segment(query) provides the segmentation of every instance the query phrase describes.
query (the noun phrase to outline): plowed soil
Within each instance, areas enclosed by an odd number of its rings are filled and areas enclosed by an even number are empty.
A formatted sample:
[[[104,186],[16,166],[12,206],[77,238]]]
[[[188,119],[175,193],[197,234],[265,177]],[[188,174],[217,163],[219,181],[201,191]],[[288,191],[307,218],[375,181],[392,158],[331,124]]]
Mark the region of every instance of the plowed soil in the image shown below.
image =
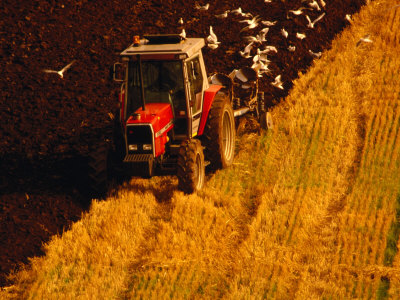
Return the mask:
[[[207,47],[203,51],[209,75],[215,72],[230,73],[233,69],[251,65],[253,60],[241,57],[239,53],[247,44],[243,37],[256,34],[265,26],[261,25],[251,30],[241,31],[246,24],[241,22],[245,17],[230,13],[226,19],[217,19],[215,15],[238,7],[237,2],[227,0],[210,1],[208,10],[196,10],[194,1],[172,0],[129,1],[123,0],[75,1],[27,0],[17,1],[3,0],[0,4],[0,68],[2,72],[0,79],[1,118],[0,137],[0,285],[10,284],[6,275],[33,256],[42,255],[42,244],[55,234],[60,233],[76,220],[87,207],[88,203],[80,192],[84,186],[81,175],[84,171],[85,159],[88,149],[103,139],[111,138],[109,133],[112,126],[110,114],[116,112],[119,87],[110,77],[110,71],[120,52],[131,43],[133,35],[164,33],[180,33],[184,28],[188,37],[208,37],[210,25],[221,43],[215,51]],[[309,51],[318,52],[327,49],[335,35],[348,25],[344,15],[356,13],[365,0],[348,0],[326,1],[326,6],[319,11],[308,6],[309,1],[295,0],[291,1],[277,0],[267,3],[262,0],[250,0],[239,3],[243,12],[258,15],[264,20],[276,21],[267,34],[267,42],[254,45],[251,54],[255,55],[257,47],[275,46],[279,52],[269,54],[271,72],[260,79],[260,90],[264,91],[268,107],[274,105],[286,96],[299,72],[305,72],[314,58]],[[54,73],[44,73],[44,69],[60,70],[74,59],[74,64],[64,74],[63,78]],[[323,13],[327,14],[312,28],[307,27],[306,14],[313,20]],[[281,73],[284,90],[279,89],[269,84]],[[302,15],[296,16],[289,10],[295,10],[307,6]],[[303,41],[295,37],[297,32],[307,34]],[[289,34],[287,39],[281,33],[283,27]],[[288,45],[297,47],[294,52],[288,51]],[[183,25],[177,22],[182,17]],[[208,3],[202,0],[201,5]]]

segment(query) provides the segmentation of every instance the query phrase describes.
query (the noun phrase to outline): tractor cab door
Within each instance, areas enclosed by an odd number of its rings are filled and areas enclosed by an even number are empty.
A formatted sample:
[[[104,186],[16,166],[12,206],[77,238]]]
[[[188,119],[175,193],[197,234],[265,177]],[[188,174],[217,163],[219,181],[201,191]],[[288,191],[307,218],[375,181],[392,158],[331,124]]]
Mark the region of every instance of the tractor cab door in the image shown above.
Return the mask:
[[[187,61],[186,60],[187,83],[187,90],[188,108],[190,131],[192,137],[196,135],[199,127],[202,108],[203,98],[203,92],[204,80],[203,71],[201,67],[200,58],[201,57],[197,56]]]

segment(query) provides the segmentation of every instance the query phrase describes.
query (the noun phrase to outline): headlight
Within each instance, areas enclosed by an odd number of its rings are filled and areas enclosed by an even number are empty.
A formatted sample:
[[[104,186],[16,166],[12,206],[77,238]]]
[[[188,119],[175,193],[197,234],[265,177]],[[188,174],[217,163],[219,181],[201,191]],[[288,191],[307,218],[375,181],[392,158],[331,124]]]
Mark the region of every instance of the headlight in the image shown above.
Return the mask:
[[[131,144],[133,145],[128,145],[128,150],[131,151],[137,151],[137,145],[135,144]]]
[[[143,144],[143,150],[152,150],[152,145],[150,144]]]

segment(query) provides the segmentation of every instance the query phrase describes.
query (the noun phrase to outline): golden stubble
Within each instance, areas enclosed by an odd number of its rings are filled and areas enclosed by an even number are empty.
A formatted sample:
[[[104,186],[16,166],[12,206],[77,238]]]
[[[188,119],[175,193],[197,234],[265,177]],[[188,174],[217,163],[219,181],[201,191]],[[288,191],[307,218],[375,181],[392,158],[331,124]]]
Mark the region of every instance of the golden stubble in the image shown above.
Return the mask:
[[[39,299],[87,299],[144,298],[148,299],[215,298],[244,299],[274,298],[278,299],[375,298],[382,276],[389,278],[391,283],[388,293],[393,298],[399,297],[399,259],[397,254],[391,267],[383,265],[388,230],[396,215],[395,201],[398,194],[399,159],[400,75],[399,41],[400,9],[394,1],[373,1],[353,17],[353,24],[334,40],[331,49],[323,53],[306,74],[300,75],[286,100],[273,109],[274,130],[260,134],[245,134],[238,139],[235,161],[232,167],[208,175],[206,187],[195,195],[185,195],[177,190],[177,181],[174,177],[158,176],[148,180],[134,178],[119,189],[116,194],[105,201],[94,201],[90,210],[69,230],[51,240],[46,246],[46,257],[32,259],[27,269],[15,275],[15,285],[0,295],[7,297]],[[368,33],[373,43],[356,43]]]

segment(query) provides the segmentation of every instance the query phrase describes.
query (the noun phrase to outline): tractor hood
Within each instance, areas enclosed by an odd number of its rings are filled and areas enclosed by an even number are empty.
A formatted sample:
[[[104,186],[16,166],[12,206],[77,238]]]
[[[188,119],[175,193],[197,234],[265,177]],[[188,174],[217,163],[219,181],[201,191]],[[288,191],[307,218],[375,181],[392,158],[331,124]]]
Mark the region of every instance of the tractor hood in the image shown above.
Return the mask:
[[[160,136],[168,131],[173,125],[173,114],[172,109],[170,104],[166,103],[147,103],[144,112],[142,108],[137,109],[127,120],[127,125],[142,124],[151,124],[153,128],[156,137]]]

